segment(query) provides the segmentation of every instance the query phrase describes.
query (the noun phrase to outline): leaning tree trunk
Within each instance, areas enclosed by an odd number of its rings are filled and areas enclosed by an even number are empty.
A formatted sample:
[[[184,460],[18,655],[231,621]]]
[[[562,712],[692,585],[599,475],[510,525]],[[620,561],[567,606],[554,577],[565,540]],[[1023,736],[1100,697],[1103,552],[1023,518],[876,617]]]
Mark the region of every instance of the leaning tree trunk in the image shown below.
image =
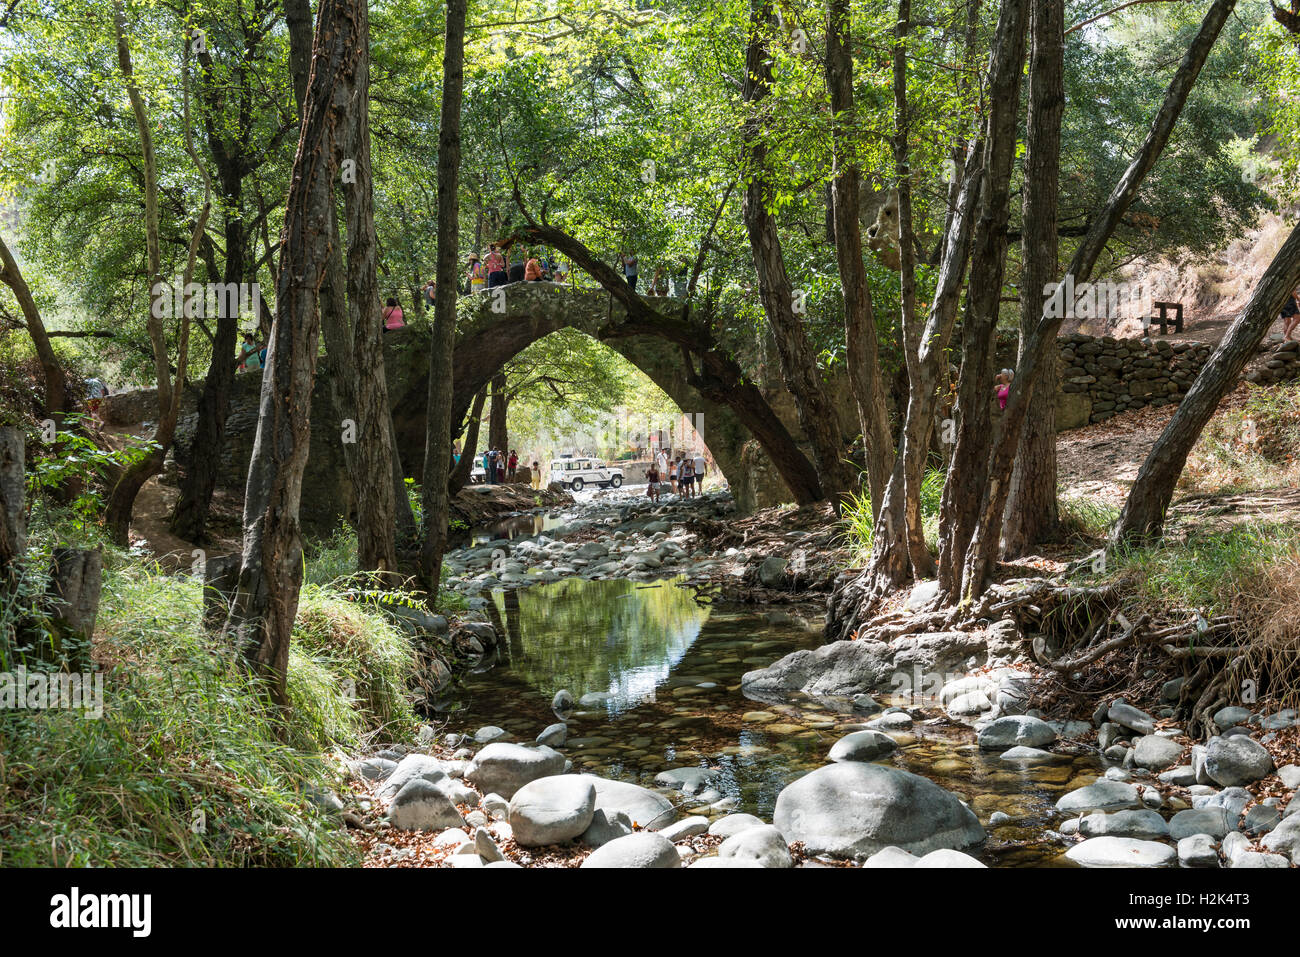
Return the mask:
[[[225,628],[227,639],[239,649],[252,674],[263,680],[272,702],[287,707],[287,672],[290,638],[298,604],[302,572],[302,548],[299,521],[302,478],[308,454],[310,400],[315,371],[319,333],[318,292],[330,254],[329,208],[333,200],[332,183],[340,165],[339,142],[364,59],[361,0],[321,0],[301,133],[293,167],[281,243],[276,312],[260,400],[258,425],[245,496],[243,550],[239,580]]]
[[[1293,289],[1300,283],[1300,226],[1295,227],[1259,281],[1244,311],[1237,317],[1201,371],[1149,453],[1128,496],[1114,533],[1116,540],[1141,540],[1160,535],[1165,515],[1188,455],[1223,397],[1236,386],[1241,369],[1253,355]]]
[[[1042,313],[1041,291],[1056,280],[1058,249],[1057,230],[1061,124],[1063,110],[1064,0],[1031,0],[1032,49],[1030,59],[1022,237],[1022,266],[1019,362]],[[1007,557],[1018,557],[1057,525],[1055,403],[1057,375],[1055,349],[1044,357],[1041,377],[1028,408],[1027,419],[1015,458],[1004,522],[1004,552]]]
[[[420,558],[420,572],[431,603],[437,601],[442,559],[446,548],[450,507],[449,482],[452,454],[453,356],[456,324],[459,223],[459,179],[461,155],[460,125],[461,121],[466,0],[448,0],[444,52],[443,79],[438,158],[438,211],[436,288],[430,360],[425,454],[422,497],[423,541]],[[473,455],[471,447],[462,458]]]
[[[742,136],[749,175],[742,210],[759,285],[759,297],[777,348],[783,384],[794,398],[800,424],[812,448],[824,494],[836,500],[857,486],[852,467],[845,458],[841,431],[835,409],[821,377],[816,351],[796,311],[794,290],[785,265],[769,182],[767,132],[761,110],[772,85],[772,59],[765,34],[776,24],[770,0],[752,0],[742,96],[751,113],[743,125]]]
[[[357,6],[363,60],[358,72],[356,95],[348,113],[350,126],[345,154],[355,162],[355,181],[343,185],[347,223],[348,244],[347,269],[348,307],[352,325],[353,340],[351,373],[355,378],[354,434],[356,446],[353,480],[357,511],[358,568],[393,573],[396,568],[392,430],[382,342],[383,320],[377,276],[377,246],[373,213],[373,174],[368,123],[369,85],[369,25],[367,4]]]
[[[44,405],[46,414],[60,424],[67,409],[67,383],[65,374],[54,351],[32,294],[12,254],[4,240],[0,237],[0,282],[11,289],[17,301],[44,375],[45,383]]]

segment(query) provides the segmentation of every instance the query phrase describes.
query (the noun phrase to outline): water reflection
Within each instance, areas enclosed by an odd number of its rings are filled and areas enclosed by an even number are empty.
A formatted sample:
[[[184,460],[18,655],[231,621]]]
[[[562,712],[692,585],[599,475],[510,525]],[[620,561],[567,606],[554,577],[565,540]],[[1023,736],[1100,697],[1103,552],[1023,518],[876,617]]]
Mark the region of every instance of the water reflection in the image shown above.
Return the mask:
[[[520,680],[548,697],[560,688],[568,688],[577,698],[585,694],[609,694],[604,706],[615,715],[653,697],[699,635],[710,612],[694,601],[690,593],[675,586],[677,579],[645,584],[619,579],[596,581],[570,579],[521,591],[496,592],[493,597],[507,636],[508,659],[505,663],[513,679]]]

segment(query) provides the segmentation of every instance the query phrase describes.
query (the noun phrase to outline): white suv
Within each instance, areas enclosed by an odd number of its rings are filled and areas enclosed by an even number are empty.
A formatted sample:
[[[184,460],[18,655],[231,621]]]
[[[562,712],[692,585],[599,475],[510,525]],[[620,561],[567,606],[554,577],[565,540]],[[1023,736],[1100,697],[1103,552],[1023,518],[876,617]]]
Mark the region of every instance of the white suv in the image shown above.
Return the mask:
[[[597,461],[588,458],[563,456],[552,461],[550,467],[550,481],[558,483],[574,491],[580,491],[587,485],[597,485],[604,488],[612,487],[617,488],[623,484],[623,473],[621,469],[609,467]]]

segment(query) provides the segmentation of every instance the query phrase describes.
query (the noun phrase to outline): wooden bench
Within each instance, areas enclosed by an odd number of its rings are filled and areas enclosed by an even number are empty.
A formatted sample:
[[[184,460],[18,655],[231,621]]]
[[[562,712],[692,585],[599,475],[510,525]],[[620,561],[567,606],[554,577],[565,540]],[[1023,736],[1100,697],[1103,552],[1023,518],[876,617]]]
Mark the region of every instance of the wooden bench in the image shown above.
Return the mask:
[[[1166,335],[1168,326],[1172,325],[1177,333],[1182,333],[1184,322],[1182,302],[1154,301],[1153,306],[1158,314],[1147,319],[1144,325],[1144,333],[1149,335],[1152,325],[1160,325],[1160,335]],[[1168,315],[1172,310],[1173,316]]]

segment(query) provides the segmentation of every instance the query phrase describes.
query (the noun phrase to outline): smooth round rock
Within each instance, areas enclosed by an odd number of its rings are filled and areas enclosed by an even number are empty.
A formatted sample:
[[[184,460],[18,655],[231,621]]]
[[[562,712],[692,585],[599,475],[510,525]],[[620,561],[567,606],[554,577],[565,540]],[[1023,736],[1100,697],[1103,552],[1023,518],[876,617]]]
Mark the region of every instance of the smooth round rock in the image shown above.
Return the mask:
[[[536,779],[526,784],[515,793],[509,804],[508,820],[516,842],[523,846],[539,846],[558,843],[578,837],[590,826],[595,806],[595,789],[591,782],[582,780],[579,776],[564,774]]]
[[[862,730],[850,733],[835,743],[830,750],[828,757],[832,762],[855,761],[871,762],[885,756],[896,750],[898,746],[896,741],[888,735],[874,730]]]
[[[822,767],[792,782],[778,795],[773,823],[790,842],[803,842],[809,853],[863,859],[891,845],[917,855],[944,847],[959,848],[983,841],[986,835],[974,813],[949,792],[925,778],[896,768],[864,762],[843,762]]]
[[[681,866],[681,858],[672,842],[655,832],[644,831],[615,839],[598,848],[581,864],[581,868],[676,868]]]

